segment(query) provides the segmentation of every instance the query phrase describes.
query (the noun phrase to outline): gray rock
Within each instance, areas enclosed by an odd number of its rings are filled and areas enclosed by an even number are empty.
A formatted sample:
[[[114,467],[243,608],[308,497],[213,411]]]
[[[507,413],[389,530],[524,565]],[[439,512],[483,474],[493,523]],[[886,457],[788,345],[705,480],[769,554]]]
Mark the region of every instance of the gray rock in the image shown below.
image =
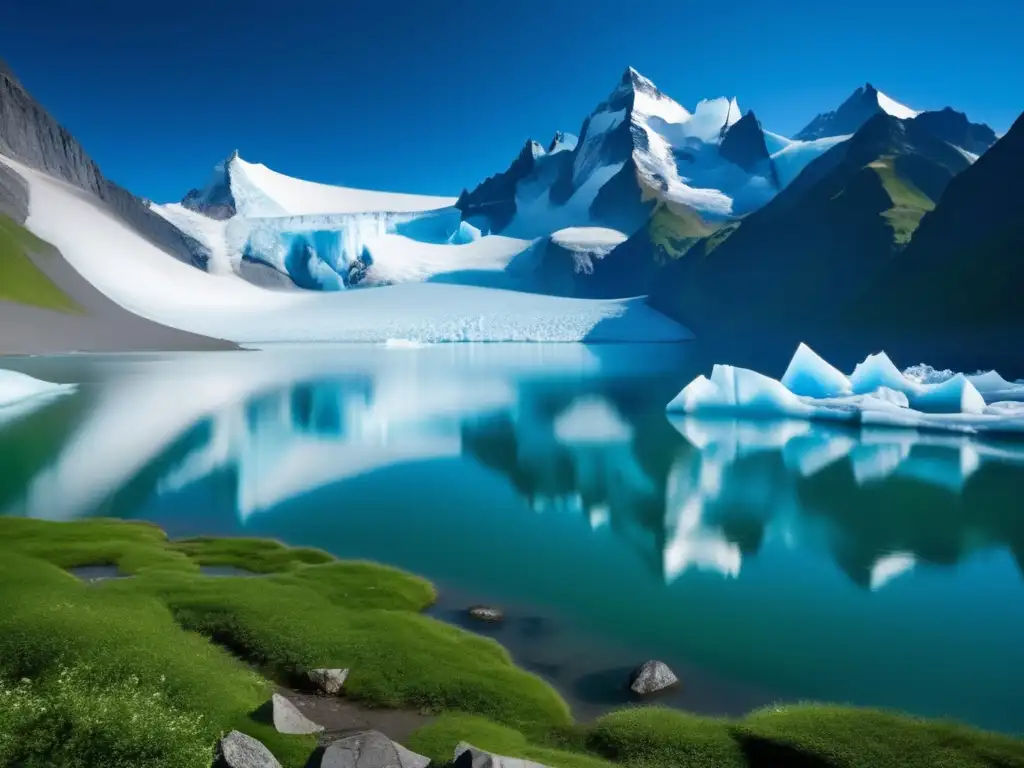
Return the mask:
[[[629,687],[637,694],[646,695],[669,687],[677,683],[678,679],[667,665],[660,661],[652,660],[646,662],[633,673]]]
[[[284,697],[275,693],[272,698],[273,722],[275,729],[280,733],[294,735],[316,733],[323,731],[323,727],[314,723],[305,716],[294,704]]]
[[[4,63],[0,60],[0,153],[93,194],[117,216],[148,240],[180,260],[204,269],[210,254],[201,244],[186,235],[148,207],[143,201],[103,176],[99,168],[73,136],[50,115],[27,91]]]
[[[426,768],[430,763],[430,759],[417,754],[392,741],[384,735],[376,731],[366,731],[331,743],[324,752],[320,768]]]
[[[469,607],[468,613],[470,617],[480,621],[495,623],[502,621],[504,617],[503,612],[499,609],[495,607],[480,605]]]
[[[236,731],[231,731],[218,742],[214,764],[218,768],[281,768],[280,763],[262,743],[251,737]]]
[[[453,768],[548,768],[541,764],[527,760],[496,755],[477,748],[466,742],[461,742],[455,749]]]
[[[340,692],[349,673],[349,669],[313,669],[308,672],[308,677],[311,683],[320,691],[329,695],[338,695]]]

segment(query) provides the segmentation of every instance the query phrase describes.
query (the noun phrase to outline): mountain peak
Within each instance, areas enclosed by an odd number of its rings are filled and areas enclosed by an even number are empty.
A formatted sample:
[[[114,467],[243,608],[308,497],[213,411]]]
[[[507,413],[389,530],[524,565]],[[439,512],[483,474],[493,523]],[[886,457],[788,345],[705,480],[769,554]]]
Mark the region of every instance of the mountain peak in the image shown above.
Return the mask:
[[[824,138],[851,135],[861,128],[865,123],[877,114],[882,113],[901,119],[912,119],[920,113],[896,101],[879,90],[869,81],[862,86],[858,87],[836,110],[820,114],[794,137],[800,140],[812,140]]]
[[[576,146],[578,142],[578,137],[572,134],[569,134],[562,131],[556,131],[547,149],[547,153],[552,154],[564,150],[572,151]]]

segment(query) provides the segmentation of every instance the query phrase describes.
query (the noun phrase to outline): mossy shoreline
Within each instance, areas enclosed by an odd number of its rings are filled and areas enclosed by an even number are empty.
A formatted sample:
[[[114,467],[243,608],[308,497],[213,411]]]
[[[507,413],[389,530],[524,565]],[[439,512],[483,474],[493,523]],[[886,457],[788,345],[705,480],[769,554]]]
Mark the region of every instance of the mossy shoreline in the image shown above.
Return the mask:
[[[368,708],[410,709],[440,716],[411,735],[406,746],[444,765],[460,740],[500,754],[533,760],[555,768],[590,768],[596,766],[727,768],[918,766],[960,768],[1024,767],[1024,741],[955,724],[869,710],[816,705],[774,708],[733,720],[702,717],[653,707],[625,709],[584,725],[574,723],[566,703],[545,681],[516,667],[500,644],[421,614],[437,595],[426,580],[377,564],[338,560],[325,552],[262,540],[205,538],[173,541],[151,524],[107,520],[58,523],[0,517],[0,766],[208,768],[216,739],[234,728],[263,741],[286,768],[304,767],[315,746],[313,737],[280,735],[258,717],[276,684],[298,686],[313,667],[349,667],[344,696]],[[70,568],[112,564],[129,577],[88,584],[67,572]],[[264,575],[260,578],[205,575],[206,566],[229,566]]]

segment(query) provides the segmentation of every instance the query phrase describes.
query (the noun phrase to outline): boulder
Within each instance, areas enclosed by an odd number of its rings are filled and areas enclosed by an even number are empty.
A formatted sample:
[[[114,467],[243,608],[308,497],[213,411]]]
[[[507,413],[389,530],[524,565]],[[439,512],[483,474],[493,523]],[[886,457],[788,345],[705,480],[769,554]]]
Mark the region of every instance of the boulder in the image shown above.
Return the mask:
[[[280,764],[264,744],[253,738],[237,731],[232,731],[219,740],[216,750],[214,764],[215,768],[281,768]]]
[[[321,692],[328,695],[338,695],[340,692],[349,673],[349,669],[313,669],[308,672],[308,677],[311,683]]]
[[[480,621],[494,623],[501,622],[504,617],[503,613],[499,608],[481,605],[469,607],[468,613],[470,617]]]
[[[275,693],[272,698],[273,722],[275,729],[280,733],[294,735],[317,733],[323,731],[323,727],[314,723],[305,716],[294,704],[284,697]]]
[[[327,746],[319,768],[426,768],[430,763],[430,759],[412,752],[377,731],[367,731],[333,742]]]
[[[455,750],[453,768],[548,768],[541,764],[523,759],[496,755],[477,748],[466,742],[460,742]]]
[[[630,683],[631,690],[640,695],[646,695],[669,687],[677,683],[678,679],[669,667],[663,662],[652,660],[646,662],[633,673]]]

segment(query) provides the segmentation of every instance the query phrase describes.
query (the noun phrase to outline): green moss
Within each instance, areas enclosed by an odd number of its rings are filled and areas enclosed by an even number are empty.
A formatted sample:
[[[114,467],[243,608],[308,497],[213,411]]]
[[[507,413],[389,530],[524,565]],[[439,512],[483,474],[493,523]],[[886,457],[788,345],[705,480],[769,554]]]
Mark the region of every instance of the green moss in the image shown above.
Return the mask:
[[[286,768],[303,767],[315,744],[312,737],[283,736],[253,717],[279,682],[296,681],[312,666],[350,667],[345,695],[369,706],[403,707],[441,713],[440,719],[413,734],[407,746],[440,761],[449,760],[458,741],[558,768],[671,768],[773,768],[782,764],[807,768],[1024,768],[1024,741],[948,723],[919,720],[889,713],[827,706],[801,706],[761,711],[741,720],[707,718],[659,708],[634,708],[610,714],[589,725],[573,725],[566,704],[541,680],[514,667],[507,652],[495,642],[436,621],[418,613],[435,598],[433,588],[424,580],[372,563],[338,562],[325,553],[256,539],[171,541],[153,525],[101,520],[65,524],[0,517],[0,689],[20,707],[0,707],[0,765],[54,768],[145,765],[205,768],[217,737],[234,728],[265,742]],[[65,571],[67,567],[112,563],[134,577],[87,585]],[[214,577],[201,574],[200,565],[234,565],[265,574],[258,577]]]
[[[84,669],[97,686],[120,684],[133,676],[147,682],[166,676],[169,702],[184,715],[200,714],[211,727],[203,733],[211,745],[222,730],[237,728],[265,741],[285,765],[304,765],[312,742],[281,736],[252,721],[249,715],[270,697],[271,681],[292,682],[312,666],[351,667],[345,694],[368,705],[439,711],[454,709],[480,714],[535,735],[571,722],[565,702],[540,679],[516,668],[503,648],[495,642],[420,615],[419,611],[434,599],[433,588],[423,580],[380,565],[336,562],[326,553],[255,540],[169,542],[163,532],[151,525],[104,520],[64,523],[0,517],[0,606],[0,678],[13,681],[26,677],[46,687],[59,668]],[[113,564],[134,577],[86,586],[62,569],[94,564]],[[267,574],[261,577],[213,577],[200,574],[199,565],[235,565]],[[251,662],[263,675],[255,674],[244,662]]]
[[[27,254],[31,250],[40,250],[48,246],[5,214],[0,214],[0,299],[73,314],[81,313],[82,309],[47,277],[32,261]]]
[[[741,768],[746,765],[739,745],[732,736],[728,720],[700,717],[677,711],[651,707],[622,710],[600,718],[591,728],[588,743],[591,749],[614,760],[631,765],[656,766],[689,766],[693,768]]]
[[[892,207],[881,214],[893,228],[895,242],[902,245],[908,243],[916,230],[924,214],[934,209],[935,203],[906,176],[897,172],[895,160],[892,156],[885,156],[869,165],[878,175],[886,192],[892,201]]]
[[[782,764],[802,756],[805,765],[834,766],[838,768],[874,768],[878,766],[899,766],[903,768],[993,768],[997,766],[1024,766],[1024,741],[1010,737],[987,732],[950,722],[919,719],[882,711],[819,705],[802,705],[765,710],[752,714],[736,725],[734,732],[752,759],[751,764],[766,765],[772,756]]]
[[[456,747],[461,742],[467,742],[480,749],[504,756],[531,760],[553,768],[611,768],[614,764],[595,756],[531,744],[522,733],[479,717],[459,714],[446,714],[431,724],[416,731],[409,740],[408,747],[442,765],[451,761]]]

